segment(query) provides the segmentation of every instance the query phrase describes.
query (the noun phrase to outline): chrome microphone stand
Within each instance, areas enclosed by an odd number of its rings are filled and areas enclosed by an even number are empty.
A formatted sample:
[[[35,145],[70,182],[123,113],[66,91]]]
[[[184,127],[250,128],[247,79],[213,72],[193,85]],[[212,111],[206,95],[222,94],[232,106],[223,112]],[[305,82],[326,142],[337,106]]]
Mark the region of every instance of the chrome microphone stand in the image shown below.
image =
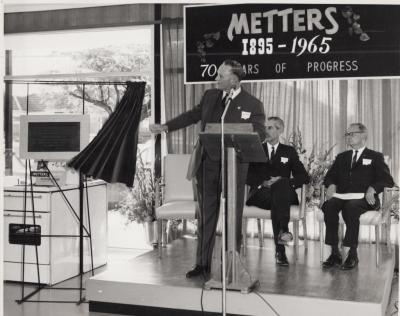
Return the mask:
[[[234,89],[231,89],[227,99],[224,111],[221,117],[221,177],[222,185],[220,207],[222,227],[222,312],[223,316],[227,315],[226,314],[226,213],[225,178],[225,152],[224,129],[225,117],[232,99]]]
[[[244,294],[250,293],[253,289],[259,285],[259,281],[252,278],[241,260],[237,247],[236,227],[237,221],[237,162],[237,152],[246,161],[264,161],[265,155],[257,134],[253,132],[250,126],[240,126],[240,123],[232,124],[229,128],[225,126],[225,118],[231,102],[233,93],[231,91],[227,100],[225,108],[221,117],[220,130],[212,132],[206,133],[202,135],[205,141],[203,145],[208,146],[210,151],[215,151],[215,141],[209,141],[208,136],[216,133],[220,134],[221,151],[220,155],[221,163],[221,191],[219,217],[215,234],[222,235],[218,242],[214,247],[213,259],[211,264],[215,269],[211,268],[212,275],[211,279],[206,282],[204,286],[205,290],[218,289],[222,289],[222,314],[226,316],[226,290],[232,290],[239,291]],[[253,145],[248,148],[241,145],[246,141]],[[227,140],[228,148],[226,148],[225,135],[232,136]],[[226,211],[227,206],[229,212],[227,217]],[[224,161],[227,160],[227,168]],[[228,200],[225,198],[228,193]],[[227,191],[225,185],[228,184]],[[228,224],[229,231],[226,230]],[[221,239],[222,245],[219,244]]]

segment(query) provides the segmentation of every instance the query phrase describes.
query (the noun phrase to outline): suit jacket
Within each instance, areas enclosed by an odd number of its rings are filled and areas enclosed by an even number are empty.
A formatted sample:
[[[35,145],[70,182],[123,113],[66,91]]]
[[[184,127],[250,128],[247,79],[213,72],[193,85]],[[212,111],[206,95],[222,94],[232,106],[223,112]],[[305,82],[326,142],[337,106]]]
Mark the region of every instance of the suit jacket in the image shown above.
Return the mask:
[[[225,118],[225,123],[252,123],[254,129],[260,136],[261,141],[265,138],[265,129],[264,125],[265,121],[265,115],[262,103],[256,98],[242,88],[241,91],[231,102]],[[201,121],[201,131],[204,131],[206,124],[212,122],[218,122],[221,117],[215,117],[215,107],[221,106],[221,103],[223,91],[218,89],[210,89],[205,92],[200,103],[192,109],[166,122],[169,132],[183,128]],[[195,152],[195,157],[193,157],[193,169],[191,172],[193,176],[200,164],[203,154],[203,149],[200,143]],[[244,116],[242,112],[247,112]]]
[[[291,184],[294,189],[300,187],[304,184],[309,182],[309,176],[300,160],[296,151],[293,147],[280,143],[276,151],[275,156],[271,163],[269,161],[265,163],[250,163],[247,180],[247,183],[252,187],[258,186],[271,177],[281,176],[282,177],[289,178]],[[268,159],[268,148],[266,143],[263,143],[263,147]]]
[[[365,193],[369,186],[373,187],[377,194],[381,193],[385,187],[392,187],[394,184],[392,176],[390,174],[388,166],[385,164],[383,154],[366,148],[365,148],[355,165],[351,169],[352,153],[352,149],[338,154],[333,164],[326,174],[324,181],[324,185],[327,187],[331,184],[336,184],[338,193]]]
[[[265,129],[264,125],[265,121],[265,115],[262,103],[256,98],[242,88],[241,87],[241,92],[232,100],[225,118],[225,123],[252,123],[256,132],[260,135],[261,139],[265,139]],[[201,121],[201,131],[204,131],[206,124],[212,122],[220,118],[213,118],[214,106],[220,106],[222,98],[223,91],[218,89],[210,89],[205,92],[200,103],[192,109],[183,113],[167,122],[166,123],[169,132],[183,128]],[[242,118],[242,112],[250,112],[250,115],[248,119]]]

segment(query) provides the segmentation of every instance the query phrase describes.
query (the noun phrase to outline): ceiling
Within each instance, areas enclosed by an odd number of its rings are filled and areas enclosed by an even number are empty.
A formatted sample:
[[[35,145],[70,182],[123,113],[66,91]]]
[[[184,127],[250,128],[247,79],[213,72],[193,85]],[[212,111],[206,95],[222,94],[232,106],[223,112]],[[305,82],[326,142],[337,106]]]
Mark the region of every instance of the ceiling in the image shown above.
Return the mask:
[[[5,13],[17,12],[36,11],[51,10],[64,9],[84,7],[105,6],[110,5],[131,4],[141,2],[153,2],[151,1],[119,0],[67,0],[69,1],[63,0],[3,0]]]
[[[18,12],[35,11],[50,10],[63,9],[85,7],[103,6],[112,5],[144,3],[185,3],[190,4],[206,2],[211,2],[209,1],[181,0],[67,0],[3,0],[5,13]],[[328,0],[323,1],[319,0],[251,0],[252,3],[298,3],[329,3]],[[400,4],[400,0],[382,0],[378,1],[374,0],[353,0],[349,3],[356,4]],[[212,0],[211,3],[243,3],[243,0]],[[336,0],[333,2],[338,4],[343,3],[348,4],[349,0]]]

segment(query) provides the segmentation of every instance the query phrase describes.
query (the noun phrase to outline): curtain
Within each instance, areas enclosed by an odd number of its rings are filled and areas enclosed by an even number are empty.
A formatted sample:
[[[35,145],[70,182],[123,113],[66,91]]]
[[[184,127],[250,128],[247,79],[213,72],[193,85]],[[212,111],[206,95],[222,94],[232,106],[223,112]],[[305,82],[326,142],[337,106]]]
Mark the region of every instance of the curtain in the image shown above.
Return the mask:
[[[396,80],[386,80],[389,87],[390,91],[389,90],[392,105],[391,110],[388,116],[389,118],[385,123],[390,121],[391,127],[388,132],[387,140],[391,142],[390,150],[391,164],[392,169],[396,183],[400,186],[400,80],[398,79]]]
[[[293,132],[299,130],[302,136],[303,145],[308,155],[313,149],[317,152],[322,152],[334,146],[330,159],[346,149],[345,139],[343,135],[348,124],[361,121],[369,130],[367,146],[372,149],[383,152],[386,157],[393,176],[398,185],[400,181],[399,161],[400,157],[400,79],[363,79],[351,80],[326,80],[310,81],[312,80],[277,82],[260,82],[244,84],[249,88],[250,92],[263,102],[266,116],[279,116],[285,121],[285,129],[282,139],[285,143]],[[308,234],[311,238],[316,238],[318,234],[318,225],[315,212],[307,212]],[[361,240],[369,239],[373,232],[367,227],[361,227]],[[265,229],[267,234],[272,233],[268,224]]]
[[[145,82],[127,82],[126,91],[115,110],[110,116],[96,136],[89,144],[86,148],[68,162],[68,166],[80,171],[85,175],[94,177],[96,179],[101,179],[109,183],[122,183],[132,188],[136,169],[136,159],[138,140],[138,131],[145,90]]]

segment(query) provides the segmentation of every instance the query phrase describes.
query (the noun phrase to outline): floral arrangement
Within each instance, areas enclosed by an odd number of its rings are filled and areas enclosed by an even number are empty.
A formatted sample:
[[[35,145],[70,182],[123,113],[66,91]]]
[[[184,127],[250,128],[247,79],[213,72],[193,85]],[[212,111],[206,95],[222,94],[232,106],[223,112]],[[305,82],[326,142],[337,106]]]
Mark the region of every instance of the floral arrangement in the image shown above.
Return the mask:
[[[368,41],[370,38],[366,32],[364,32],[361,26],[360,21],[360,15],[353,11],[352,7],[350,6],[346,6],[342,11],[342,16],[346,19],[348,26],[348,32],[350,36],[355,35],[359,36],[360,41]]]
[[[220,41],[221,33],[220,31],[212,33],[204,34],[202,40],[197,41],[196,43],[198,56],[199,56],[202,63],[206,63],[206,49],[212,48],[219,39]]]
[[[307,155],[307,150],[303,146],[303,144],[301,132],[298,127],[297,131],[292,133],[289,137],[288,143],[295,148],[309,175],[310,179],[309,187],[306,194],[306,203],[308,207],[319,205],[320,189],[326,174],[333,162],[333,160],[331,157],[331,153],[336,144],[325,150],[316,151],[314,147],[309,155]]]
[[[396,185],[394,188],[392,188],[393,191],[390,197],[389,203],[390,207],[390,213],[394,221],[394,223],[399,223],[399,210],[400,206],[399,195],[399,190],[400,192],[399,186]]]
[[[122,200],[118,204],[117,210],[122,214],[126,216],[129,223],[130,222],[135,221],[139,223],[150,222],[155,220],[155,206],[156,184],[158,180],[155,178],[151,169],[145,166],[140,152],[137,157],[137,162],[135,178],[133,187],[121,193],[123,196]]]

